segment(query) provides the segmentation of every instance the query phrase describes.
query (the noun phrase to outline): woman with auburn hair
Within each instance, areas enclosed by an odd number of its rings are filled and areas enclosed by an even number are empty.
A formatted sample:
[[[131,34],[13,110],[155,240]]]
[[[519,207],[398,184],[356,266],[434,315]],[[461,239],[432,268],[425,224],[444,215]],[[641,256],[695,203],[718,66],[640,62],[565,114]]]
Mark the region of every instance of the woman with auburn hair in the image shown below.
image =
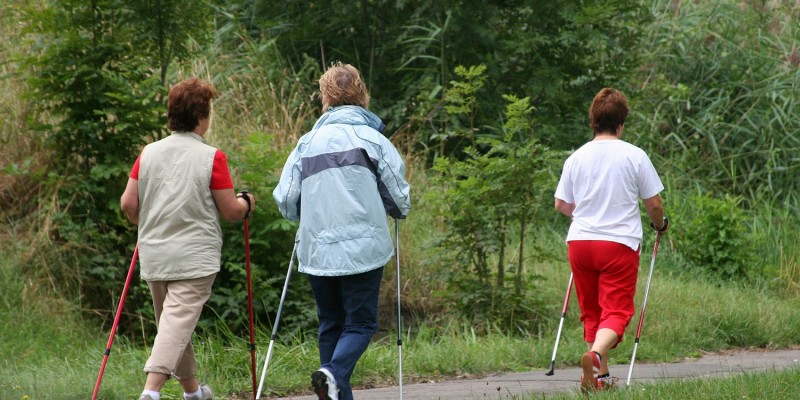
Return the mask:
[[[336,63],[323,74],[319,81],[323,113],[310,132],[301,137],[285,164],[279,183],[273,194],[282,215],[287,219],[300,221],[296,242],[299,271],[307,274],[317,304],[320,368],[311,374],[312,387],[319,399],[353,400],[350,378],[357,362],[368,346],[378,326],[377,306],[383,268],[393,255],[394,251],[386,214],[396,219],[405,218],[410,209],[409,185],[404,178],[405,164],[392,143],[382,135],[384,125],[378,116],[367,110],[369,99],[366,87],[357,69],[347,64]]]
[[[146,281],[151,292],[158,331],[149,357],[144,368],[147,378],[140,400],[161,400],[160,391],[170,376],[174,376],[183,388],[185,400],[213,400],[211,388],[207,384],[199,385],[196,378],[196,366],[191,339],[203,307],[210,295],[215,276],[220,269],[222,238],[219,216],[231,223],[241,220],[254,210],[255,198],[245,192],[235,194],[225,154],[220,150],[206,144],[203,138],[210,126],[212,101],[218,93],[211,83],[195,78],[189,78],[173,86],[168,95],[168,127],[172,132],[170,136],[146,146],[134,164],[124,193],[121,198],[121,208],[131,222],[138,225],[138,241],[141,278]]]
[[[622,340],[623,334],[634,313],[634,301],[643,231],[638,199],[642,199],[652,227],[662,236],[669,227],[659,194],[664,188],[652,163],[643,150],[622,140],[624,123],[628,113],[627,98],[616,89],[604,88],[596,95],[589,110],[590,125],[595,137],[576,151],[566,160],[555,194],[555,209],[573,219],[566,239],[568,246],[568,256],[573,274],[588,350],[581,358],[582,371],[581,389],[585,392],[613,387],[614,381],[608,370],[608,353]]]

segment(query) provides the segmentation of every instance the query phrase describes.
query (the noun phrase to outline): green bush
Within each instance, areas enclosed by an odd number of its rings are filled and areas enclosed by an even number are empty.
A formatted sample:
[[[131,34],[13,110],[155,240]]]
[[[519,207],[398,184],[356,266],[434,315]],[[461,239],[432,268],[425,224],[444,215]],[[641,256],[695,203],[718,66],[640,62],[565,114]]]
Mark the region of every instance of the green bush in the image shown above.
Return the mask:
[[[749,229],[746,223],[748,213],[741,208],[742,198],[727,195],[719,199],[709,194],[703,195],[691,195],[683,202],[673,206],[672,221],[675,228],[670,230],[669,237],[673,239],[678,250],[689,263],[685,264],[695,272],[706,272],[712,276],[725,279],[745,278],[753,275],[755,258]],[[679,196],[672,196],[673,200]]]

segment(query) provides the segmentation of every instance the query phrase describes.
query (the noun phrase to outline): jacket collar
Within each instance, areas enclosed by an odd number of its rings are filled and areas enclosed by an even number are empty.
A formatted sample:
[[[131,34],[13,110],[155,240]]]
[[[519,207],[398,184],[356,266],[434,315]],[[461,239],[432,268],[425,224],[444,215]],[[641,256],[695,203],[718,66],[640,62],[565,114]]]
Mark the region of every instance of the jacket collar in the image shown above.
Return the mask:
[[[344,105],[342,106],[330,107],[318,120],[315,124],[313,129],[317,129],[323,126],[331,124],[366,125],[379,132],[383,133],[385,126],[379,117],[370,111],[362,107],[351,105]]]

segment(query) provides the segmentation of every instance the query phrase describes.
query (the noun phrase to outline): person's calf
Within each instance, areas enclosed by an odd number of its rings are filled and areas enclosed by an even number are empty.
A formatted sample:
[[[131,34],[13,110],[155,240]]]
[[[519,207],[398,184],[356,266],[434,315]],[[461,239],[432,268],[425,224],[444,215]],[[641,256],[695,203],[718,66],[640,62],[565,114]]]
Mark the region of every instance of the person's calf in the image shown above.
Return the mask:
[[[160,392],[170,375],[160,374],[162,373],[148,372],[147,376],[144,389],[155,392]]]
[[[189,377],[191,378],[177,379],[182,388],[185,393],[195,393],[199,389],[199,385],[196,377]]]

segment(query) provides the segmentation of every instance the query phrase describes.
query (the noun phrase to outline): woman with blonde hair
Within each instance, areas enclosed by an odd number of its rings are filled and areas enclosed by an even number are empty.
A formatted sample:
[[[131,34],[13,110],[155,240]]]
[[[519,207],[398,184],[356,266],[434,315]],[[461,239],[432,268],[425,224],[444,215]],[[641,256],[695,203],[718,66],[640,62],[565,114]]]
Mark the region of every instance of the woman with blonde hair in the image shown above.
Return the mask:
[[[350,379],[358,360],[366,349],[378,327],[377,306],[383,268],[394,252],[386,216],[405,218],[410,209],[409,185],[404,178],[405,164],[392,143],[382,135],[384,125],[378,116],[367,110],[370,97],[357,69],[350,65],[337,63],[327,70],[319,80],[323,113],[310,132],[301,137],[285,164],[279,183],[273,194],[282,215],[287,219],[300,221],[296,246],[300,272],[307,274],[317,304],[320,368],[311,374],[312,386],[319,399],[353,400]]]

